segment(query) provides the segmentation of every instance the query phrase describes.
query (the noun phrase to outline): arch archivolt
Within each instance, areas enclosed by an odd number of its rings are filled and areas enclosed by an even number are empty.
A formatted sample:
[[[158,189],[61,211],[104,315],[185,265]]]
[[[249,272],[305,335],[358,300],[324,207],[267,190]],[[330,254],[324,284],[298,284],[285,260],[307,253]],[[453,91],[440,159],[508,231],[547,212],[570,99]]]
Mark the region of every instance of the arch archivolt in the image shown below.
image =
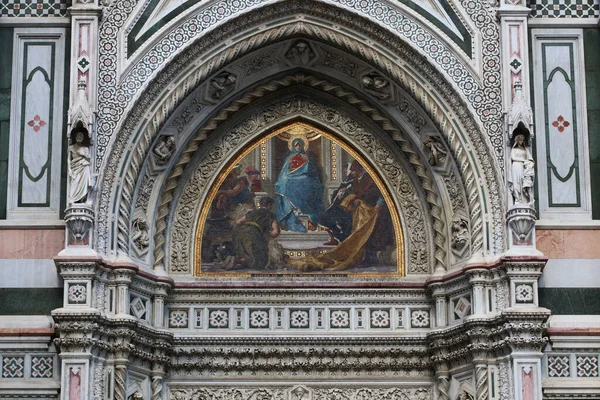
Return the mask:
[[[358,55],[360,62],[386,77],[404,94],[412,110],[422,108],[431,120],[429,129],[438,130],[443,136],[451,154],[458,166],[456,170],[446,168],[448,178],[440,178],[445,182],[461,182],[466,192],[465,213],[470,222],[472,251],[481,251],[486,240],[491,239],[497,252],[502,248],[503,232],[496,232],[495,237],[486,237],[482,222],[485,213],[491,213],[493,220],[501,220],[501,200],[498,194],[498,170],[494,168],[489,147],[476,122],[470,117],[469,108],[459,101],[438,73],[410,49],[402,48],[400,52],[409,55],[398,62],[365,44],[366,40],[350,37],[304,19],[300,21],[290,21],[286,24],[254,34],[248,39],[240,39],[209,59],[187,52],[169,66],[146,93],[148,98],[140,99],[122,125],[122,130],[135,132],[129,138],[117,134],[103,179],[105,184],[99,206],[99,247],[108,253],[108,236],[118,233],[118,244],[121,251],[127,252],[128,246],[126,240],[131,228],[131,214],[136,211],[132,202],[135,188],[141,180],[140,174],[152,144],[162,128],[173,129],[175,120],[181,116],[183,100],[196,98],[188,95],[237,61],[254,51],[287,38],[302,37],[332,44],[342,53]],[[165,188],[172,191],[177,177],[183,173],[183,164],[195,153],[199,141],[232,112],[247,105],[253,98],[247,93],[231,103],[233,98],[258,81],[244,78],[238,81],[234,90],[224,98],[226,106],[207,123],[189,124],[200,127],[199,139],[190,139],[191,132],[178,132],[178,152],[171,164],[175,169],[170,171]],[[381,114],[367,102],[359,106],[364,114],[371,113],[384,129],[395,137],[403,137],[401,130],[408,133],[415,142],[419,135],[415,127],[415,114],[410,115],[399,107],[392,113],[393,120]],[[443,216],[434,191],[426,196],[436,233],[434,254],[438,267],[448,264],[446,257],[449,224],[444,224],[444,219],[451,220],[453,215]],[[155,264],[160,266],[164,256],[163,244],[171,198],[169,194],[161,197],[156,214],[154,252]],[[118,205],[118,224],[111,233],[104,214],[115,200]],[[180,69],[183,63],[194,68],[167,85],[170,80],[169,74]],[[120,167],[125,174],[120,190],[109,182],[114,182]],[[337,97],[350,97],[350,92],[345,94],[342,86],[330,85],[330,91],[337,91]],[[414,168],[427,192],[427,173],[423,173],[424,169]],[[489,192],[484,192],[478,188],[480,180],[488,182]],[[490,210],[481,209],[484,196],[492,206]],[[360,87],[356,80],[344,78],[345,83]],[[257,90],[267,93],[272,90],[268,84]],[[422,158],[422,152],[412,150],[413,157]],[[148,102],[158,98],[162,100],[150,106]],[[127,148],[136,149],[127,155]],[[422,149],[424,145],[418,144],[416,149]],[[190,146],[183,146],[189,139]],[[469,153],[476,149],[476,155]]]
[[[381,145],[377,150],[368,146],[377,135],[364,133],[361,138],[363,150],[368,154],[380,154],[379,158],[373,159],[373,163],[392,176],[388,181],[390,189],[400,191],[399,202],[406,205],[403,210],[409,217],[407,223],[409,250],[408,249],[409,272],[416,273],[429,272],[428,253],[432,243],[424,243],[422,231],[423,211],[427,209],[433,217],[431,223],[434,234],[434,257],[439,258],[441,268],[447,266],[446,249],[449,232],[444,220],[459,214],[468,219],[468,210],[454,173],[443,173],[448,182],[460,191],[451,193],[455,200],[449,217],[442,215],[437,193],[440,188],[434,188],[432,175],[423,164],[421,153],[392,122],[366,101],[359,98],[351,91],[324,79],[297,73],[264,84],[229,104],[214,117],[199,128],[173,167],[158,201],[158,209],[154,235],[154,267],[162,270],[165,254],[164,244],[168,238],[167,227],[171,226],[169,245],[171,258],[167,264],[171,266],[171,272],[189,272],[191,251],[189,245],[193,237],[194,216],[199,212],[199,200],[205,192],[209,178],[201,181],[194,175],[181,180],[188,183],[181,197],[173,201],[173,194],[180,185],[180,179],[188,163],[207,137],[224,131],[216,122],[237,118],[235,112],[265,96],[274,95],[277,91],[299,84],[322,91],[360,110],[364,117],[380,125],[380,131],[395,141],[398,148],[405,156],[419,187],[423,188],[422,199],[424,210],[413,209],[411,205],[416,200],[401,189],[406,187],[405,179],[408,175],[399,173],[393,165],[401,163],[396,160],[391,166],[387,157],[381,156]],[[206,160],[200,170],[214,172],[221,170],[234,148],[224,155],[223,150],[235,142],[237,149],[242,147],[251,137],[243,142],[229,138],[220,145],[212,145],[223,158]],[[257,117],[249,118],[234,129],[233,139],[259,133],[267,128],[264,121]],[[426,119],[420,115],[415,115],[415,109],[404,100],[396,100],[410,117],[401,124],[412,127],[413,131],[426,128]],[[192,100],[181,106],[182,110],[176,112],[165,130],[170,131],[170,126],[181,126],[182,116],[188,115],[188,107],[196,107],[202,102],[192,95]],[[340,123],[336,128],[343,137],[352,137],[353,132],[345,132],[344,127],[359,125],[355,122],[344,124]],[[171,223],[167,223],[170,204],[177,208]],[[134,214],[138,214],[137,209],[147,205],[146,200],[134,206]],[[336,115],[335,111],[329,106],[326,110],[330,115]],[[195,91],[202,97],[205,90],[201,87]],[[313,97],[322,97],[323,94],[313,93]],[[205,150],[203,154],[210,154],[211,150]],[[141,212],[145,215],[149,211],[145,209]],[[255,128],[248,132],[247,126]],[[123,237],[128,237],[127,232],[123,232]],[[270,113],[274,107],[267,107]],[[472,224],[477,227],[478,220]],[[189,184],[189,178],[195,181]],[[146,186],[143,181],[140,186]]]
[[[431,265],[432,225],[425,216],[429,213],[427,204],[423,199],[420,179],[406,170],[411,168],[401,155],[401,149],[374,124],[351,116],[351,107],[340,107],[340,102],[324,102],[312,100],[317,93],[312,90],[306,91],[296,87],[292,93],[270,96],[240,117],[234,117],[235,124],[226,123],[210,135],[210,139],[203,144],[190,163],[179,187],[181,191],[174,193],[173,209],[170,223],[171,229],[167,236],[169,264],[171,273],[190,273],[193,240],[196,229],[195,223],[210,186],[229,161],[237,152],[269,130],[290,121],[301,119],[325,127],[350,144],[374,166],[376,166],[396,205],[399,209],[407,239],[406,255],[409,262],[409,273],[428,273]],[[320,100],[329,97],[321,93]]]

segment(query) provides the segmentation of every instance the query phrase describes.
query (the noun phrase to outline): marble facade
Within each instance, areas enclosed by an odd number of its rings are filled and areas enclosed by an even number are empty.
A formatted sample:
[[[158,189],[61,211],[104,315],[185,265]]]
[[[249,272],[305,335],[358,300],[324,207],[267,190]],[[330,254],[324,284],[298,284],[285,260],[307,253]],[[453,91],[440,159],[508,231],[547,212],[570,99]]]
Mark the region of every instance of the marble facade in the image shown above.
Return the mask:
[[[406,1],[372,0],[277,1],[39,0],[37,8],[19,0],[0,3],[0,38],[13,53],[0,71],[0,146],[0,159],[0,311],[0,398],[104,399],[351,400],[384,399],[479,400],[593,398],[599,396],[600,321],[590,314],[597,313],[600,204],[596,179],[598,142],[590,132],[598,128],[594,43],[598,43],[598,0],[577,3],[561,0],[559,12],[547,2],[456,0]],[[393,275],[372,269],[254,273],[202,268],[200,222],[204,221],[223,176],[251,150],[266,192],[274,187],[273,150],[265,139],[269,133],[299,124],[316,127],[367,164],[398,218]],[[72,200],[70,188],[76,184],[69,157],[74,129],[86,130],[86,197]],[[514,147],[536,164],[526,201],[513,193]],[[344,178],[341,146],[328,146],[319,159],[332,192]]]

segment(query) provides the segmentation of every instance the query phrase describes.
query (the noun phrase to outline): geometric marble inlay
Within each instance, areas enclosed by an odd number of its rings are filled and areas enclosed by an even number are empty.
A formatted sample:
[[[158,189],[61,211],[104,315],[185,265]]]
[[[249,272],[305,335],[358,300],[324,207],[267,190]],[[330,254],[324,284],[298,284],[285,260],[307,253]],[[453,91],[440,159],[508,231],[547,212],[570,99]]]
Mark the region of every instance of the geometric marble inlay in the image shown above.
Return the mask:
[[[430,319],[429,312],[428,310],[411,310],[411,327],[416,328],[428,328],[430,323]]]
[[[188,310],[171,310],[169,314],[169,328],[187,328],[188,324]]]
[[[534,297],[534,290],[532,284],[520,284],[515,287],[515,297],[516,303],[533,303]]]
[[[59,17],[67,15],[67,4],[68,0],[2,0],[0,3],[0,17]]]
[[[290,328],[309,328],[310,320],[310,315],[308,309],[304,309],[302,310],[290,310]]]
[[[528,5],[532,10],[532,16],[535,18],[596,18],[600,16],[600,2],[593,0],[555,0],[551,1],[547,0],[530,0]]]
[[[349,310],[332,310],[330,316],[330,320],[331,328],[350,328],[350,315]]]
[[[462,297],[456,301],[455,300],[455,305],[453,310],[456,315],[459,319],[463,319],[469,312],[471,308],[471,305],[469,301],[466,297]]]
[[[371,310],[371,328],[389,328],[391,324],[390,319],[390,314],[389,310]]]
[[[562,133],[565,129],[566,127],[570,126],[570,122],[566,121],[562,115],[559,115],[556,120],[552,122],[552,126],[558,129],[558,131]]]
[[[209,310],[209,328],[227,328],[229,324],[229,310]]]
[[[569,364],[569,356],[548,356],[548,377],[570,377]]]
[[[90,64],[91,64],[87,56],[83,55],[78,59],[77,64],[78,68],[81,73],[84,73],[88,71],[89,69]]]
[[[32,357],[31,362],[31,378],[52,378],[53,374],[53,357]]]
[[[2,364],[2,378],[24,378],[24,357],[3,357]]]
[[[269,328],[269,310],[250,310],[249,323],[250,328]]]
[[[599,377],[598,362],[598,356],[579,356],[576,358],[577,364],[577,377]]]

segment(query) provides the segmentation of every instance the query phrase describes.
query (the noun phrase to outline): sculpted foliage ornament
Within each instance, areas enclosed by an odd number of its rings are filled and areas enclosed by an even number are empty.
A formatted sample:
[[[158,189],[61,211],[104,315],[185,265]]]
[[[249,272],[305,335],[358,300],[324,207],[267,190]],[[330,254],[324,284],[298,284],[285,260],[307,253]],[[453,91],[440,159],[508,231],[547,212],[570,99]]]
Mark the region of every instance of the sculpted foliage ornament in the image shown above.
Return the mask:
[[[410,400],[431,400],[431,392],[429,388],[394,388],[354,387],[329,389],[296,387],[291,392],[281,387],[268,388],[234,388],[181,388],[174,385],[169,388],[169,400],[244,400]]]

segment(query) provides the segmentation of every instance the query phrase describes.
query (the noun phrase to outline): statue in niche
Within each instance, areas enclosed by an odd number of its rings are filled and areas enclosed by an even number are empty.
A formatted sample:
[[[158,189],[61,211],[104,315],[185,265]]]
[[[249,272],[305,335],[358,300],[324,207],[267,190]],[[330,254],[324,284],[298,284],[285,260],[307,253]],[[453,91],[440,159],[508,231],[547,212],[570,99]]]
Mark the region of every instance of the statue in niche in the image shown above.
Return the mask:
[[[149,246],[150,240],[147,223],[144,217],[138,217],[133,221],[132,228],[133,235],[131,241],[135,244],[138,249],[143,250]]]
[[[314,53],[307,42],[303,41],[298,41],[289,49],[285,56],[289,60],[295,64],[306,65],[315,57]]]
[[[175,149],[175,139],[173,135],[165,137],[156,144],[153,150],[157,164],[162,165],[166,164],[169,160],[171,156]]]
[[[438,166],[443,164],[447,156],[447,151],[444,146],[438,138],[433,136],[428,136],[424,139],[423,143],[425,147],[428,151],[428,161],[431,166]]]
[[[527,136],[523,133],[519,133],[514,136],[513,143],[511,147],[510,158],[511,162],[508,180],[508,187],[513,199],[515,205],[533,205],[534,201],[533,195],[534,173],[534,169],[535,165],[528,147]]]
[[[461,218],[460,219],[454,220],[451,227],[452,235],[452,239],[451,244],[452,248],[459,251],[463,249],[467,245],[469,237],[468,230],[468,223],[465,219]]]
[[[380,75],[376,74],[369,75],[365,75],[362,79],[363,86],[366,91],[375,97],[381,100],[388,99],[391,95],[391,90],[390,86],[389,81]]]
[[[227,72],[223,72],[218,75],[210,81],[210,85],[209,90],[210,96],[215,100],[219,100],[230,91],[232,90],[235,84],[237,79],[235,75],[231,73]]]
[[[93,184],[92,179],[90,161],[90,151],[91,143],[88,130],[80,120],[72,130],[70,135],[71,143],[69,147],[68,166],[69,176],[71,180],[69,198],[69,203],[86,203]]]

